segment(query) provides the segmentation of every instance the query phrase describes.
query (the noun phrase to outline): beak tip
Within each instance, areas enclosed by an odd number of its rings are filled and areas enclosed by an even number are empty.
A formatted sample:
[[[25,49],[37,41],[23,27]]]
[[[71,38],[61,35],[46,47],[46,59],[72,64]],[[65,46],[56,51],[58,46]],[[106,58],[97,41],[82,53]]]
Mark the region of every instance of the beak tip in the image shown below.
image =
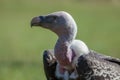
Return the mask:
[[[33,26],[32,22],[30,25],[31,29]]]

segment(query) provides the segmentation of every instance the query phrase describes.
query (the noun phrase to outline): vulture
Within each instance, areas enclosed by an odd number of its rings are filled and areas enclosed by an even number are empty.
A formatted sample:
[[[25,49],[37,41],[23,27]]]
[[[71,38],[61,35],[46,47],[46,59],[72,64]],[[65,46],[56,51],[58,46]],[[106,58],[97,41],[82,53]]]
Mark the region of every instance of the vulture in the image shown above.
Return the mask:
[[[68,13],[64,11],[58,11],[49,14],[35,17],[31,20],[31,27],[33,26],[45,28],[50,30],[55,33],[58,37],[58,38],[54,47],[54,49],[45,50],[43,54],[43,59],[44,69],[47,80],[120,80],[120,59],[116,58],[115,58],[98,53],[93,50],[89,49],[85,43],[83,41],[79,40],[76,39],[77,30],[77,26],[75,21],[72,16]]]

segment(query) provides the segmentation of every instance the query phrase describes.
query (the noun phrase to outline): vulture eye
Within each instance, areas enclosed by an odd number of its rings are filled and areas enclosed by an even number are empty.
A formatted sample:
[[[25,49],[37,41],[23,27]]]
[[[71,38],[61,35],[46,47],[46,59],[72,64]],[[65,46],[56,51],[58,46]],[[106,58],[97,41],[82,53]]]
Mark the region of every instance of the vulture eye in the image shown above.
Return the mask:
[[[57,16],[47,16],[47,20],[49,23],[56,22]]]
[[[57,18],[57,16],[52,16],[55,21]]]

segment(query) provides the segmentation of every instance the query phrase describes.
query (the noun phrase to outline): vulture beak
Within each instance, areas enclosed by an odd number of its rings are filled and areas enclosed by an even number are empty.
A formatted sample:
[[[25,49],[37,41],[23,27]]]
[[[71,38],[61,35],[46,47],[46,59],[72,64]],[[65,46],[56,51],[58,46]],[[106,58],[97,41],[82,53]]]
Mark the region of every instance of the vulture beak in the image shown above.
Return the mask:
[[[33,26],[40,26],[43,21],[44,21],[44,17],[42,16],[38,16],[40,17],[34,17],[31,21],[31,29],[32,27]]]

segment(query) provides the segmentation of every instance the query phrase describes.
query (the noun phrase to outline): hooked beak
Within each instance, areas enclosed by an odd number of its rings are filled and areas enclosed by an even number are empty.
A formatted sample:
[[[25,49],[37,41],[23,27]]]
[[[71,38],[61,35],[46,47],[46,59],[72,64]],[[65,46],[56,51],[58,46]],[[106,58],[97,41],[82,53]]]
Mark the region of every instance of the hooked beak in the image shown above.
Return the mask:
[[[38,16],[40,17],[34,17],[31,21],[31,27],[34,26],[40,26],[44,19],[44,17],[42,16]]]

